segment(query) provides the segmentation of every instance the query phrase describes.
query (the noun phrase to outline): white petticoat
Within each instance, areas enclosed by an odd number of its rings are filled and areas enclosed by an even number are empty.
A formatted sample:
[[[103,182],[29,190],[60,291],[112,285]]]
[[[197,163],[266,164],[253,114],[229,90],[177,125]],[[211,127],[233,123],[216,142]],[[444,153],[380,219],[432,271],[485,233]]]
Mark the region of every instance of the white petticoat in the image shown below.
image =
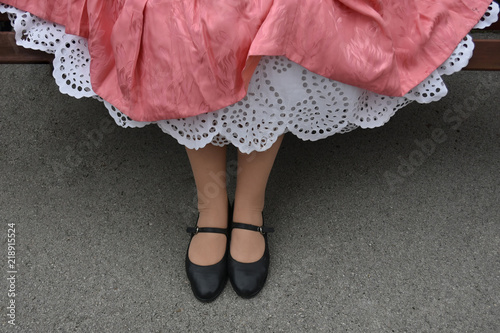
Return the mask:
[[[289,132],[304,140],[318,140],[335,134],[348,132],[356,128],[372,128],[384,125],[395,112],[413,101],[428,103],[439,100],[448,93],[440,75],[449,75],[459,71],[467,65],[474,47],[471,37],[467,34],[448,60],[444,63],[425,80],[402,97],[389,97],[331,80],[311,72],[284,57],[268,56],[262,57],[249,85],[247,96],[239,102],[220,110],[189,118],[154,121],[162,130],[175,138],[180,144],[193,149],[201,148],[210,143],[220,146],[231,143],[244,153],[267,150],[282,133]],[[143,127],[151,123],[134,121],[95,94],[90,83],[90,59],[86,38],[65,34],[65,28],[9,6],[0,4],[0,12],[8,12],[16,34],[16,43],[24,47],[55,54],[53,75],[61,92],[77,98],[92,97],[103,101],[110,114],[120,127]],[[485,28],[498,19],[499,6],[493,2],[475,28]]]

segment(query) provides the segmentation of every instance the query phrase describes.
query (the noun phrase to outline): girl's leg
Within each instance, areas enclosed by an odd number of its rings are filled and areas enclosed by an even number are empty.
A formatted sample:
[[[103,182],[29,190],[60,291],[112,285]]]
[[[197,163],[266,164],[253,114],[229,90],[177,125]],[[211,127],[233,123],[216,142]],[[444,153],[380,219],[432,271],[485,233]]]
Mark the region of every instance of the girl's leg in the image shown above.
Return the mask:
[[[226,147],[218,147],[210,144],[199,150],[186,149],[194,176],[197,190],[199,217],[197,224],[198,227],[204,227],[227,228],[227,218],[228,203],[226,187]],[[220,261],[224,255],[226,248],[226,236],[222,234],[212,233],[197,233],[192,239],[189,247],[188,256],[192,263],[199,265],[213,265]]]
[[[233,217],[234,222],[246,223],[258,226],[262,226],[263,222],[262,217],[262,212],[264,207],[265,191],[269,175],[273,165],[283,137],[281,135],[272,147],[263,152],[254,152],[250,154],[244,154],[238,151],[238,162],[237,181],[235,199]],[[263,256],[265,248],[265,241],[261,234],[257,232],[241,229],[233,229],[231,239],[231,255],[236,261],[244,263],[254,262],[258,260]]]

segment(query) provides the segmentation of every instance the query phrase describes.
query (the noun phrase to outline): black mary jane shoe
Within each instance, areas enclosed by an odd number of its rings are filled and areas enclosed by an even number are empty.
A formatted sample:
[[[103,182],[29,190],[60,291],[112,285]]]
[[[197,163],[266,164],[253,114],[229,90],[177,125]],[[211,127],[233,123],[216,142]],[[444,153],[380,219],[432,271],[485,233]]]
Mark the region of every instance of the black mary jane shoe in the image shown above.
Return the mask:
[[[227,281],[227,262],[229,243],[229,239],[226,239],[226,250],[222,259],[217,264],[204,266],[195,264],[191,262],[188,255],[189,251],[189,246],[186,255],[185,263],[186,271],[194,295],[200,302],[210,302],[216,299],[224,289]],[[220,228],[209,228],[189,227],[186,232],[191,233],[191,238],[199,232],[218,233],[224,234],[228,238],[228,230]]]
[[[228,275],[234,290],[240,296],[244,298],[251,298],[257,295],[262,289],[267,278],[270,260],[269,248],[267,238],[267,233],[275,230],[270,227],[261,227],[253,225],[233,222],[231,226],[232,229],[236,228],[260,232],[263,236],[265,240],[265,250],[263,256],[258,261],[250,263],[243,263],[236,261],[229,253],[228,260]]]

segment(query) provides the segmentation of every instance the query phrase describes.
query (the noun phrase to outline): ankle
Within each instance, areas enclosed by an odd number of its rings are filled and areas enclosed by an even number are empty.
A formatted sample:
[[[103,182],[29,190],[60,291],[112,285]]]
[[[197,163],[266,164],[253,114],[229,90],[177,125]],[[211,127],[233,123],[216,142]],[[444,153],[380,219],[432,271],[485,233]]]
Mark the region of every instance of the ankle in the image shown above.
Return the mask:
[[[200,210],[197,225],[199,227],[210,227],[223,228],[227,228],[228,222],[228,216],[227,209],[223,210],[201,211]]]
[[[211,227],[226,228],[228,220],[228,202],[226,196],[225,200],[215,200],[207,204],[199,205],[198,208],[199,214],[197,226],[199,227]]]
[[[254,209],[236,209],[236,207],[233,213],[233,220],[234,222],[238,222],[250,224],[258,226],[262,226],[263,224],[262,210]]]

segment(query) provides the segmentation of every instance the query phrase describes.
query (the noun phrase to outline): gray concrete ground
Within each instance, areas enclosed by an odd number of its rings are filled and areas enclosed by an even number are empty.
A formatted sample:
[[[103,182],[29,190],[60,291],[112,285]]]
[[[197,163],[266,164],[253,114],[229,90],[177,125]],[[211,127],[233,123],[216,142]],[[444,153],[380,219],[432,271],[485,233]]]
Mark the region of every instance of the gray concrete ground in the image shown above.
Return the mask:
[[[184,270],[184,257],[189,238],[184,229],[195,222],[194,183],[184,149],[157,128],[123,129],[114,126],[101,103],[91,99],[77,100],[59,93],[47,65],[1,65],[0,70],[0,192],[2,251],[0,298],[1,332],[199,332],[500,332],[500,72],[462,72],[446,79],[451,93],[442,101],[428,105],[413,104],[396,114],[386,126],[371,130],[360,130],[315,142],[303,142],[290,135],[285,138],[269,183],[265,220],[277,230],[270,237],[272,263],[269,279],[262,293],[252,300],[239,299],[229,284],[219,299],[210,304],[201,304],[192,296]],[[15,297],[9,297],[7,237],[9,223],[15,223],[16,256]],[[15,328],[8,324],[7,308],[11,299],[15,300]],[[234,186],[234,170],[230,169],[230,185]],[[235,151],[231,148],[229,159],[234,163]]]

